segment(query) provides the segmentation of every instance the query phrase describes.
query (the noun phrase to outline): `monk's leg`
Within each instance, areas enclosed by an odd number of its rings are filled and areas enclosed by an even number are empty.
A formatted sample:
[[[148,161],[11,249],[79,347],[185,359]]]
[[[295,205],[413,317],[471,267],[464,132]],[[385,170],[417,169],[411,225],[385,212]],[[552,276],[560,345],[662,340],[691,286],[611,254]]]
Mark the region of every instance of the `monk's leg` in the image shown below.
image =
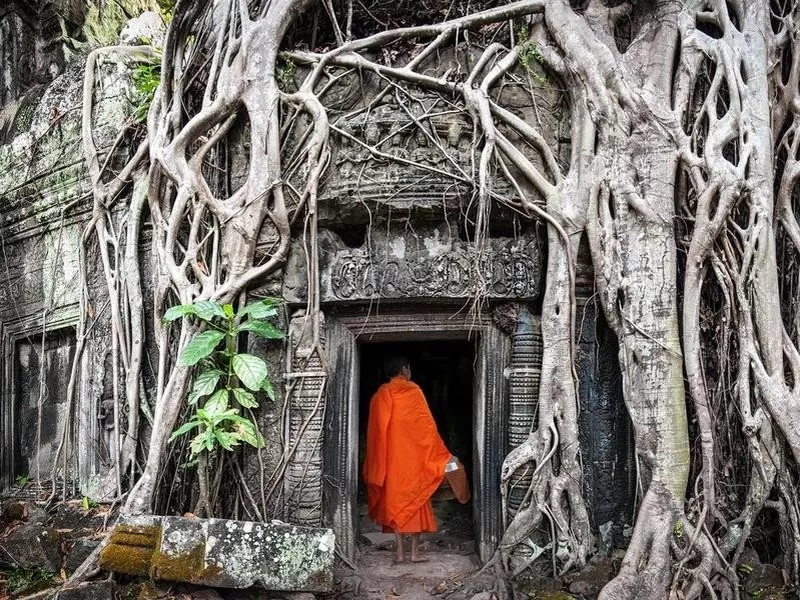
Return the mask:
[[[405,558],[403,542],[404,541],[402,533],[395,531],[396,541],[396,554],[395,558],[396,562],[400,563],[405,561]],[[412,558],[413,556],[413,549],[412,551]]]
[[[411,562],[422,562],[419,552],[420,533],[414,533],[411,537],[412,540],[411,545]]]

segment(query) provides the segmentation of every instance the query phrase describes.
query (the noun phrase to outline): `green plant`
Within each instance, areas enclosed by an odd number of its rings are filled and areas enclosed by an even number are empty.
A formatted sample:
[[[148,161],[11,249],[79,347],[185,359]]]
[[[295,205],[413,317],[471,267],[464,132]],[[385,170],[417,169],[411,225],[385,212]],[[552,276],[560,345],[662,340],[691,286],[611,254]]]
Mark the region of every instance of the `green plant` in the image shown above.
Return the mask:
[[[18,485],[20,489],[24,489],[30,483],[31,479],[30,475],[26,474],[24,475],[20,475],[16,476],[15,481],[16,485]]]
[[[230,304],[221,305],[212,301],[199,301],[192,304],[171,307],[164,316],[163,321],[168,322],[187,316],[193,317],[206,324],[207,328],[194,336],[179,356],[177,364],[188,367],[196,365],[201,366],[188,397],[189,404],[197,407],[192,418],[172,433],[170,441],[197,428],[197,433],[190,443],[191,454],[194,458],[203,451],[213,451],[218,448],[229,450],[243,442],[260,448],[265,443],[254,422],[240,414],[240,409],[251,409],[259,406],[254,393],[262,391],[274,401],[274,387],[268,376],[268,369],[264,360],[251,354],[237,352],[241,334],[252,333],[268,340],[282,339],[283,333],[271,322],[276,316],[280,299],[269,298],[246,305],[236,313]]]
[[[284,91],[289,91],[295,84],[296,64],[290,59],[285,59],[281,59],[280,64],[277,70],[276,77],[279,87]]]
[[[673,527],[673,531],[674,535],[678,538],[681,538],[683,535],[683,525],[681,520],[677,520],[679,521],[676,521]]]
[[[26,568],[15,566],[11,566],[5,574],[6,584],[6,591],[11,594],[25,590],[31,591],[35,588],[42,588],[52,586],[56,581],[56,575],[40,568]]]
[[[136,107],[134,113],[134,118],[140,123],[145,121],[151,104],[155,96],[156,91],[160,81],[161,67],[160,59],[156,58],[155,60],[150,61],[140,64],[132,71],[131,78],[136,94]]]
[[[162,18],[166,24],[169,24],[172,18],[174,12],[175,4],[175,0],[155,0]]]
[[[538,44],[530,40],[521,43],[519,54],[519,62],[532,77],[535,82],[542,86],[547,85],[549,82],[547,75],[541,70],[546,64],[546,60],[542,54]],[[519,38],[521,40],[528,36],[527,35]]]
[[[83,509],[87,511],[98,507],[99,505],[97,502],[84,495],[82,498],[81,505]]]

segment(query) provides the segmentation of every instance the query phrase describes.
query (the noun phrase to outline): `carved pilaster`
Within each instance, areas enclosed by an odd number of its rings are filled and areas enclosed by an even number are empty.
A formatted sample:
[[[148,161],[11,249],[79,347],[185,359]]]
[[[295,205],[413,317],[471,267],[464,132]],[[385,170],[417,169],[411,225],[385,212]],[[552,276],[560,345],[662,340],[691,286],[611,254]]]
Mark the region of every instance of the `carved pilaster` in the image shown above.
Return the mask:
[[[359,478],[358,461],[351,458],[358,457],[358,412],[352,401],[358,395],[359,368],[358,352],[354,333],[333,318],[327,322],[327,355],[331,371],[331,378],[326,392],[329,398],[325,418],[324,478],[323,485],[325,524],[335,530],[337,548],[342,556],[351,557],[355,554],[357,518],[356,503]]]
[[[326,373],[319,347],[315,347],[310,331],[311,327],[310,320],[303,317],[296,317],[290,323],[290,370],[285,375],[289,406],[286,437],[289,456],[284,482],[285,504],[290,521],[296,524],[318,526],[322,521],[322,471],[323,426],[325,410],[325,395]]]
[[[518,313],[516,330],[513,335],[509,376],[509,412],[508,429],[510,450],[516,448],[527,439],[533,426],[536,413],[541,372],[542,340],[539,320],[533,317],[527,309],[521,308]],[[531,483],[531,472],[528,470],[522,473],[518,472],[512,477],[509,498],[509,508],[513,515],[518,510]]]
[[[478,350],[475,390],[475,441],[474,456],[483,457],[476,462],[476,479],[473,483],[473,508],[476,531],[476,546],[481,561],[487,561],[493,555],[502,536],[502,502],[499,491],[501,471],[507,448],[508,400],[505,374],[511,349],[510,340],[497,326],[489,325],[481,333]]]

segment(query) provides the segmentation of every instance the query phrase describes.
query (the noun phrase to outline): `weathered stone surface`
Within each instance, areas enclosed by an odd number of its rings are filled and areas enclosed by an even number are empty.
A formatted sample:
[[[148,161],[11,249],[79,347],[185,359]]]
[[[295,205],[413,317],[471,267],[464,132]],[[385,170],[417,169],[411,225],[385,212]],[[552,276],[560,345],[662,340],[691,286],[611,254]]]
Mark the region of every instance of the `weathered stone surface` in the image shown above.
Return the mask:
[[[73,587],[66,587],[59,590],[53,600],[114,600],[118,597],[117,592],[118,586],[114,581],[105,580],[101,581],[85,582]]]
[[[332,232],[323,233],[320,248],[320,274],[321,298],[323,302],[424,298],[465,298],[479,294],[491,298],[535,299],[541,292],[541,258],[537,241],[533,238],[496,238],[487,240],[488,248],[480,256],[474,244],[460,240],[445,226],[410,231],[374,231],[367,241],[357,248],[349,248]],[[300,246],[294,246],[287,269],[284,282],[284,297],[290,302],[304,302],[307,288],[306,280],[305,255]]]
[[[785,581],[781,569],[769,564],[760,564],[755,566],[745,582],[744,589],[748,597],[757,598],[761,600],[783,600],[786,598]]]
[[[613,577],[616,571],[612,560],[607,557],[600,557],[595,559],[583,568],[574,578],[569,586],[569,591],[574,594],[585,597],[595,597],[600,591]]]
[[[153,11],[145,11],[139,16],[129,20],[123,29],[120,34],[120,43],[124,45],[137,45],[144,44],[159,47],[163,46],[165,34],[165,26],[162,19],[159,14]]]
[[[48,82],[61,73],[70,53],[67,48],[70,43],[67,32],[73,32],[81,26],[84,21],[87,3],[70,0],[4,0],[0,5],[0,107],[14,101],[34,86]]]
[[[12,500],[7,500],[0,503],[0,529],[1,529],[15,521],[24,519],[26,512],[24,503]]]
[[[100,543],[100,540],[87,538],[80,538],[65,544],[65,550],[64,569],[69,575],[84,563],[83,562],[87,559]]]
[[[332,530],[294,526],[286,524],[155,516],[133,518],[114,529],[109,545],[100,553],[100,564],[103,569],[135,575],[148,575],[154,579],[178,581],[224,588],[243,588],[255,585],[274,590],[322,592],[331,590],[333,579],[334,538]]]
[[[13,528],[0,538],[0,545],[4,550],[0,555],[0,563],[13,564],[23,568],[39,568],[52,572],[58,572],[61,567],[61,560],[60,547],[61,537],[57,530],[34,524],[26,523]]]
[[[106,521],[107,516],[107,508],[94,508],[84,509],[80,501],[66,501],[58,504],[49,524],[58,529],[78,529],[97,530],[103,527]]]
[[[79,318],[80,287],[77,283],[82,262],[79,250],[84,224],[91,216],[92,202],[81,140],[81,112],[84,63],[75,59],[62,76],[0,117],[3,140],[10,142],[0,146],[0,236],[4,241],[4,251],[0,259],[0,267],[7,280],[0,288],[0,349],[16,368],[6,370],[0,386],[5,391],[0,400],[0,489],[10,488],[18,475],[30,482],[18,490],[33,499],[50,493],[49,478],[61,434],[61,425],[72,420],[74,436],[67,441],[74,449],[69,467],[80,479],[81,493],[97,500],[116,495],[116,485],[108,486],[115,454],[102,450],[112,447],[113,427],[97,419],[104,396],[104,354],[108,349],[107,324],[99,323],[87,340],[85,362],[80,376],[83,386],[74,403],[67,402],[67,384],[76,343],[75,325]],[[93,116],[94,138],[102,160],[134,107],[135,96],[129,79],[133,61],[107,56],[98,62],[96,73],[98,83]],[[101,282],[90,279],[97,263],[93,256],[85,262],[93,301],[102,304]],[[117,170],[126,159],[126,151],[118,150],[108,164]],[[38,356],[44,343],[44,356]]]

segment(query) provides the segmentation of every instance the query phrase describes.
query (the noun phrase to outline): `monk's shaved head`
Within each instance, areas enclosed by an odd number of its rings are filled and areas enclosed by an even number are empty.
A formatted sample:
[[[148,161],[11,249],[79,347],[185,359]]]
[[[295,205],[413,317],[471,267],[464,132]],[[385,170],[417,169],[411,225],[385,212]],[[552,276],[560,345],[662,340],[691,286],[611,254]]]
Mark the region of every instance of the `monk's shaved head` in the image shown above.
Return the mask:
[[[392,378],[402,374],[403,368],[406,367],[410,369],[410,361],[407,357],[399,355],[387,357],[384,362],[384,370],[387,377]]]

